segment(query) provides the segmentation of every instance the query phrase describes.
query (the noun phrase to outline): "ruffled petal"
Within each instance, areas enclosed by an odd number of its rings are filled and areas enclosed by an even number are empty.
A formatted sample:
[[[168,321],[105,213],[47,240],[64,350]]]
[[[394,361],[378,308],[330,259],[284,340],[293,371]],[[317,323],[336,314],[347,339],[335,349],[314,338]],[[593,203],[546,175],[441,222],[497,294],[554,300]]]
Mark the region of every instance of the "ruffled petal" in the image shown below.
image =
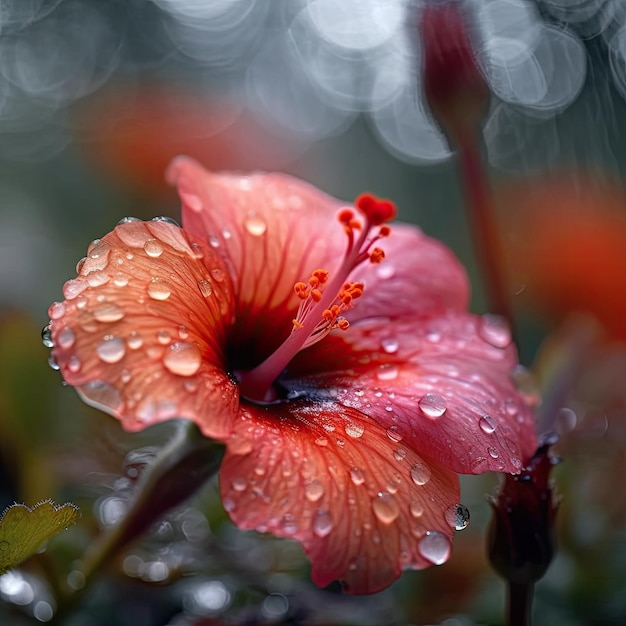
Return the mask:
[[[398,439],[456,472],[478,474],[487,471],[519,472],[523,463],[531,457],[537,445],[532,412],[516,388],[511,374],[516,364],[516,352],[507,329],[496,318],[453,313],[427,321],[374,319],[354,323],[345,333],[337,333],[305,351],[290,365],[288,374],[281,381],[292,395],[335,396],[342,404],[362,411],[384,427],[394,429]]]
[[[337,211],[345,205],[302,181],[280,174],[259,174],[243,176],[210,173],[191,158],[179,157],[171,163],[167,176],[170,183],[177,185],[182,202],[183,224],[186,229],[208,241],[224,257],[232,273],[236,296],[237,336],[232,338],[232,351],[237,354],[245,344],[248,358],[254,365],[275,350],[290,333],[299,302],[293,288],[296,281],[307,281],[312,271],[320,267],[332,271],[340,263],[347,246],[347,238],[336,217]]]
[[[450,310],[464,311],[468,307],[469,295],[469,284],[464,268],[452,252],[445,245],[423,234],[416,226],[392,223],[390,236],[375,244],[385,252],[385,259],[379,264],[366,263],[355,269],[350,279],[364,283],[365,290],[355,307],[346,314],[347,319],[353,321],[367,317],[381,316],[392,317],[412,316],[418,318],[435,315]]]
[[[312,579],[320,587],[338,579],[344,582],[348,591],[357,594],[376,592],[388,586],[407,568],[417,569],[443,563],[449,557],[459,495],[458,479],[455,474],[389,437],[385,430],[359,412],[332,401],[312,404],[301,402],[284,403],[265,408],[245,404],[222,465],[219,481],[224,504],[234,522],[242,529],[253,529],[299,540],[312,563]]]
[[[67,383],[76,387],[84,400],[119,418],[127,430],[134,431],[174,417],[194,420],[208,437],[224,438],[230,434],[238,403],[237,387],[227,376],[224,348],[234,309],[230,278],[222,259],[208,246],[174,225],[160,221],[144,222],[134,221],[120,225],[102,239],[92,243],[85,258],[78,265],[78,277],[67,282],[64,287],[65,301],[50,306],[53,357]]]

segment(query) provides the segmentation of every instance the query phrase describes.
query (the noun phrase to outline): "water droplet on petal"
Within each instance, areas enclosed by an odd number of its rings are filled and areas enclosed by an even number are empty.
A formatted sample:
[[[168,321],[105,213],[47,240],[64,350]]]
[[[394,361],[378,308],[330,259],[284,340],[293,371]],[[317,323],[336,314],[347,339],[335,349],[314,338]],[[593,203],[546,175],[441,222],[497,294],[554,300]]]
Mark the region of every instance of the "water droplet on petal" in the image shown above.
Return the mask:
[[[237,477],[233,479],[232,483],[232,487],[235,491],[242,492],[247,488],[247,480],[243,477]]]
[[[159,344],[164,345],[168,345],[171,341],[171,336],[168,330],[160,330],[156,333],[156,337]]]
[[[365,480],[364,476],[362,472],[359,468],[354,467],[350,469],[350,476],[353,483],[358,486],[359,485],[363,484],[364,480]]]
[[[453,528],[458,531],[465,529],[470,524],[470,513],[468,508],[462,504],[456,504],[451,506],[446,510],[444,515],[447,523]]]
[[[202,357],[199,349],[196,344],[176,342],[171,344],[165,354],[163,361],[164,366],[172,373],[182,376],[191,376],[198,372],[201,365]]]
[[[387,429],[386,433],[389,439],[395,442],[400,442],[403,438],[403,434],[400,428],[396,425],[392,425]]]
[[[407,453],[405,449],[399,448],[395,450],[394,451],[394,455],[395,459],[399,461],[403,460],[406,456]]]
[[[89,274],[86,278],[88,285],[92,287],[97,287],[105,284],[110,281],[110,276],[106,272],[102,271],[94,271]]]
[[[499,453],[497,449],[494,447],[489,447],[488,450],[489,455],[493,458],[495,459],[499,457]]]
[[[114,412],[118,411],[122,403],[121,395],[117,389],[105,381],[97,380],[91,381],[77,388],[80,394],[90,405],[103,408]]]
[[[198,281],[198,286],[203,296],[206,297],[210,296],[213,292],[213,289],[209,281],[205,280],[202,280]]]
[[[63,287],[63,292],[64,296],[67,300],[71,300],[77,297],[83,291],[88,287],[88,283],[84,280],[75,279],[71,279],[66,281]]]
[[[49,317],[53,320],[59,319],[65,314],[66,310],[64,303],[60,302],[55,302],[49,307],[48,311]]]
[[[133,222],[141,222],[142,220],[138,218],[128,216],[130,217],[125,217],[119,220],[117,224],[118,226],[121,225]]]
[[[347,435],[353,438],[360,438],[364,432],[364,428],[362,424],[351,422],[346,422],[344,428]]]
[[[330,513],[327,509],[318,509],[313,517],[313,530],[316,535],[321,538],[327,536],[332,531],[333,525],[332,519]]]
[[[286,534],[295,534],[298,530],[297,524],[293,515],[289,514],[285,514],[281,521],[281,526]]]
[[[418,405],[421,411],[429,418],[436,419],[442,416],[447,411],[447,400],[442,396],[435,393],[427,393],[418,401]]]
[[[410,512],[413,517],[417,518],[422,516],[424,512],[424,506],[420,501],[414,500],[410,502],[409,508]]]
[[[418,543],[418,550],[423,557],[436,565],[441,565],[447,561],[451,552],[451,543],[447,536],[438,531],[428,531]]]
[[[319,446],[324,447],[328,445],[328,439],[325,437],[319,437],[315,439],[315,444]]]
[[[179,223],[175,220],[167,216],[157,216],[151,219],[152,222],[162,222],[167,223],[180,228],[180,227]]]
[[[377,518],[384,524],[390,524],[399,516],[400,510],[399,506],[394,496],[385,492],[381,492],[372,500],[372,508]]]
[[[416,485],[423,485],[427,483],[430,479],[432,473],[430,467],[424,462],[418,462],[411,466],[410,474],[413,481]]]
[[[52,333],[50,323],[43,328],[41,333],[42,341],[43,345],[48,348],[54,348],[54,342],[52,338]]]
[[[489,463],[487,457],[481,456],[473,460],[471,465],[473,474],[480,474],[488,471],[489,467]]]
[[[315,502],[319,500],[324,494],[325,490],[323,484],[318,480],[314,480],[305,486],[305,495],[307,499],[311,502]]]
[[[170,286],[166,281],[158,277],[152,278],[152,279],[147,288],[148,294],[153,299],[162,301],[168,299],[171,294],[171,290]]]
[[[82,365],[80,360],[76,355],[72,355],[68,361],[68,367],[69,371],[73,373],[77,373],[81,368]]]
[[[384,338],[381,342],[381,346],[384,351],[389,354],[393,354],[397,352],[399,348],[399,341],[394,338]]]
[[[497,429],[497,424],[496,420],[492,417],[488,415],[485,415],[479,419],[479,426],[482,431],[487,434],[493,433]]]
[[[496,315],[488,314],[482,316],[479,322],[478,332],[482,339],[491,345],[498,348],[505,348],[511,343],[512,337],[507,323],[504,318]]]
[[[75,341],[75,335],[72,329],[69,326],[62,329],[58,336],[58,342],[60,347],[67,349],[73,345]]]
[[[156,239],[148,239],[144,244],[144,250],[149,257],[153,258],[157,258],[162,255],[163,251],[163,247],[161,243]]]
[[[104,340],[96,347],[96,353],[103,362],[112,364],[120,361],[124,357],[125,351],[125,345],[123,340],[118,337],[109,335],[104,337]]]
[[[48,364],[53,370],[57,371],[61,368],[57,361],[55,356],[51,353],[48,357]]]
[[[93,313],[95,319],[101,322],[106,322],[108,323],[118,321],[124,317],[124,311],[118,306],[114,304],[107,304],[96,309]]]
[[[263,217],[255,213],[250,213],[247,217],[244,222],[244,226],[249,234],[255,237],[260,237],[266,232],[267,228],[267,223]]]
[[[116,286],[120,287],[124,287],[128,284],[129,280],[129,276],[128,275],[123,273],[124,272],[117,272],[114,277],[113,281]]]
[[[180,339],[184,340],[188,338],[189,334],[188,330],[185,326],[181,324],[179,327],[179,335]]]
[[[391,263],[386,262],[377,266],[376,271],[377,276],[382,279],[388,279],[394,276],[395,272],[395,268]]]
[[[377,378],[384,381],[393,380],[397,378],[398,374],[398,367],[394,365],[390,364],[382,364],[377,372]]]
[[[215,268],[211,270],[211,275],[216,282],[222,282],[225,280],[225,276],[224,272],[220,269],[219,268]]]
[[[137,331],[131,331],[131,333],[129,334],[127,342],[129,347],[133,350],[139,349],[143,344],[143,340],[140,335]]]

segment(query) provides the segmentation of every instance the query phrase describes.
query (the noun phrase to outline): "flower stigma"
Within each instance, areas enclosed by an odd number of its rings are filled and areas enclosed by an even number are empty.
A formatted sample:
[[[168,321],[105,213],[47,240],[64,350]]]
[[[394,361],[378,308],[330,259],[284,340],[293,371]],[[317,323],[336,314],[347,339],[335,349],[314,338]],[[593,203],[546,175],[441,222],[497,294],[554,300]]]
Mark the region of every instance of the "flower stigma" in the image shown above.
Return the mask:
[[[307,281],[294,283],[294,291],[300,302],[289,337],[267,358],[252,370],[239,373],[240,393],[249,400],[257,402],[274,402],[278,397],[273,386],[274,382],[298,352],[318,342],[335,329],[346,331],[350,325],[343,313],[354,307],[356,300],[363,295],[364,283],[346,280],[351,272],[358,266],[366,262],[379,263],[385,259],[383,249],[373,246],[377,241],[390,235],[392,229],[385,223],[394,219],[397,213],[395,205],[391,201],[377,198],[370,194],[363,194],[356,199],[355,205],[364,220],[358,220],[352,208],[344,208],[338,212],[337,219],[344,229],[348,242],[343,259],[334,276],[326,269],[318,268],[313,271]],[[372,235],[374,227],[376,232]]]

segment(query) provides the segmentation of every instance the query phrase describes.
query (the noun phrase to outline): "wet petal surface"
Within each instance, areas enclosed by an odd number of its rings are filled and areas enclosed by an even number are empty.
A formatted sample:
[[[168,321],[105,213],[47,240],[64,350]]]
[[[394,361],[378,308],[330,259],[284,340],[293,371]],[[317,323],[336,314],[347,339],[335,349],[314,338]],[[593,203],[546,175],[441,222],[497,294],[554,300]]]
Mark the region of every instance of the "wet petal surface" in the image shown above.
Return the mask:
[[[523,462],[533,454],[537,444],[532,413],[515,387],[511,374],[516,362],[516,354],[507,330],[494,318],[454,313],[419,323],[413,320],[393,320],[378,318],[355,323],[344,333],[335,335],[299,355],[299,361],[292,364],[283,382],[292,393],[331,395],[346,406],[358,409],[386,428],[394,429],[397,437],[420,453],[428,455],[457,472],[478,474],[487,471],[519,472]]]
[[[207,436],[222,438],[229,435],[237,404],[237,387],[227,376],[224,348],[233,310],[232,287],[222,260],[205,244],[170,223],[131,221],[120,225],[102,239],[92,243],[85,258],[77,265],[78,277],[67,282],[64,287],[65,301],[53,304],[49,310],[54,348],[52,353],[66,382],[76,387],[84,400],[118,417],[127,430],[139,430],[158,422],[181,416],[196,421]]]
[[[361,413],[335,402],[315,403],[292,402],[265,409],[251,405],[244,406],[235,434],[222,465],[220,483],[224,506],[238,527],[266,532],[300,541],[312,562],[312,578],[317,585],[324,586],[336,579],[343,580],[350,593],[373,593],[389,585],[406,568],[422,568],[448,560],[454,530],[446,520],[445,512],[459,500],[458,480],[455,474],[390,438],[384,430]]]

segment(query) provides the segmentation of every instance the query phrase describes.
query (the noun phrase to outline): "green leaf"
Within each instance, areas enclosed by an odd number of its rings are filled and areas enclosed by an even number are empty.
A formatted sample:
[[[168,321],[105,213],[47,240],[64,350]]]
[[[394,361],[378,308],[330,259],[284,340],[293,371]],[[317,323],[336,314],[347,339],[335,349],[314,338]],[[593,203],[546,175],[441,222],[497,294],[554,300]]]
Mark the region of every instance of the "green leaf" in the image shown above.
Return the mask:
[[[37,551],[50,538],[62,531],[75,522],[79,515],[79,509],[74,505],[69,503],[59,506],[55,505],[50,499],[38,504],[31,508],[23,504],[15,504],[7,508],[0,519],[0,575],[4,574],[7,570],[20,564]]]

